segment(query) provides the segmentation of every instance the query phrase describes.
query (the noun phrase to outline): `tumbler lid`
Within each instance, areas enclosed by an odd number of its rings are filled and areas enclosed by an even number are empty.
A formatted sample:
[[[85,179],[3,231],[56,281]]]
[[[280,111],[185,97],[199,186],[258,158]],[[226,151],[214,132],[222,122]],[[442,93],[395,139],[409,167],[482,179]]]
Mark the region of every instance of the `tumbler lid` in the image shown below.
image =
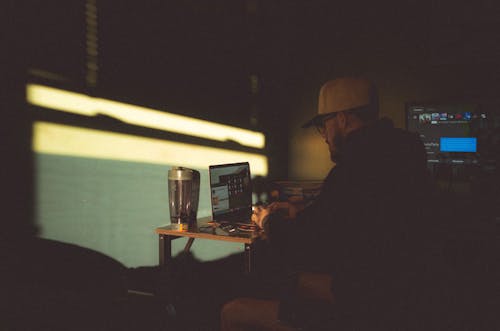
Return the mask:
[[[172,167],[168,172],[168,179],[171,180],[192,180],[193,176],[193,170],[191,169],[186,168],[182,167]]]

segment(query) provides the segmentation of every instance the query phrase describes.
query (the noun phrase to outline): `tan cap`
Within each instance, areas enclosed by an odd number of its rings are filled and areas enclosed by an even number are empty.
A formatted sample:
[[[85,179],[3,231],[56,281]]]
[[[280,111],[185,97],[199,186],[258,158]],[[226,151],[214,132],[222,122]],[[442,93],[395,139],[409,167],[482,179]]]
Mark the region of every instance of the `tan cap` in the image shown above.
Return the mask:
[[[362,78],[357,78],[348,77],[327,81],[322,87],[319,94],[318,107],[318,115],[306,123],[301,127],[305,128],[310,126],[313,124],[320,118],[327,114],[354,109],[361,107],[370,105],[373,101],[374,86],[369,80]]]

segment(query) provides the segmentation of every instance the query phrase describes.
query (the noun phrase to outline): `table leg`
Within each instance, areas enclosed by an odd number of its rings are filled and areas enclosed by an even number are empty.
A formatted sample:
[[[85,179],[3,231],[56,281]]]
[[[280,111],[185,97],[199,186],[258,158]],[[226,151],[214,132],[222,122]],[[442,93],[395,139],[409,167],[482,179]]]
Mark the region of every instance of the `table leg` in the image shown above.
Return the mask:
[[[161,266],[165,266],[172,259],[171,252],[171,243],[172,237],[168,235],[159,234],[159,265]]]
[[[187,243],[186,244],[184,248],[184,252],[186,253],[189,252],[191,247],[193,243],[195,238],[189,238]]]
[[[245,253],[244,251],[245,265],[245,273],[249,273],[252,272],[254,264],[254,258],[251,244],[245,244],[245,249],[244,247]]]

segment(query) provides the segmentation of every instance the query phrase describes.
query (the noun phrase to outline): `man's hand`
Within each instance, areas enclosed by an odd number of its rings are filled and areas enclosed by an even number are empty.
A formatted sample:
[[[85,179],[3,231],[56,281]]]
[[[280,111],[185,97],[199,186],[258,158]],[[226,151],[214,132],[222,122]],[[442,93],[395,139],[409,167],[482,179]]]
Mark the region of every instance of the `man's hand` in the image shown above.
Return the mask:
[[[286,218],[295,218],[298,212],[300,212],[303,208],[303,204],[295,204],[287,202],[275,202],[265,207],[261,206],[257,206],[253,207],[252,221],[256,224],[261,228],[263,228],[263,222],[267,216],[278,211],[283,213]]]
[[[263,221],[271,212],[270,208],[268,207],[258,206],[254,206],[253,209],[253,213],[251,218],[254,223],[260,228],[263,228]]]

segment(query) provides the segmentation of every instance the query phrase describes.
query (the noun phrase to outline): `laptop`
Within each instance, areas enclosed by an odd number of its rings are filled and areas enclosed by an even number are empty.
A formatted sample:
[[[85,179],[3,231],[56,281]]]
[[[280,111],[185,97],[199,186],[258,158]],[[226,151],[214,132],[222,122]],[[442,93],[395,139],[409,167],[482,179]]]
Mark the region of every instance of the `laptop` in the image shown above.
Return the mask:
[[[252,189],[249,162],[236,163],[215,165],[209,166],[210,189],[211,194],[212,214],[212,219],[219,223],[243,224],[247,224],[251,223],[252,207]]]

